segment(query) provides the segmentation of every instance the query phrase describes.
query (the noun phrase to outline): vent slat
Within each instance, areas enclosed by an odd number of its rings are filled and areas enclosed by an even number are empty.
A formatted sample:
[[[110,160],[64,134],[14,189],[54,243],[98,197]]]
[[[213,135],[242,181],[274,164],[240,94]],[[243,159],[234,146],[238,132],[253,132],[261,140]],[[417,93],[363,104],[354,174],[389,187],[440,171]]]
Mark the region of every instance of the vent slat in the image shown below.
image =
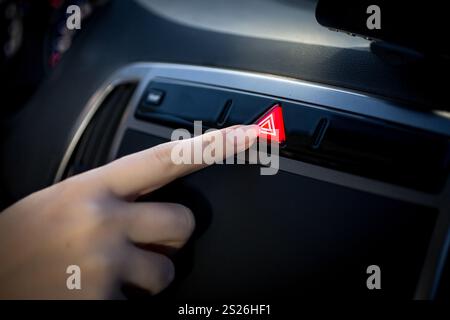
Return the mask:
[[[133,83],[124,83],[116,86],[107,96],[97,110],[82,135],[73,153],[65,171],[64,178],[66,178],[74,175],[106,164],[110,150],[116,131],[126,107],[132,96],[136,88],[137,84]]]

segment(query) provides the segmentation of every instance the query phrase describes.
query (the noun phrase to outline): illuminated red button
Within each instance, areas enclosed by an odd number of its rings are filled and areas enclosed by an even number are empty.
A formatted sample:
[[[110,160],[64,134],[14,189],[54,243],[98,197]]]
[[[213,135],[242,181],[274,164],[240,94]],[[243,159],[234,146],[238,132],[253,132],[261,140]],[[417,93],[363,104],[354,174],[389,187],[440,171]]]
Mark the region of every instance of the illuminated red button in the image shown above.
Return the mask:
[[[272,107],[261,117],[255,122],[259,127],[259,137],[270,141],[273,140],[279,143],[283,143],[285,140],[285,134],[284,123],[282,113],[282,109],[281,105],[277,104]]]

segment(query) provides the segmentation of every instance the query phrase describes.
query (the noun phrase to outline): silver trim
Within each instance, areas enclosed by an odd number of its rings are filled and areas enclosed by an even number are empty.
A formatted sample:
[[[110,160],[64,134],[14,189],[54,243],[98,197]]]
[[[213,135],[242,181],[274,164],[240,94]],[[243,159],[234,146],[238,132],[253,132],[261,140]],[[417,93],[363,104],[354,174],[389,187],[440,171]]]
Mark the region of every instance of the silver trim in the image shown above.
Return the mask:
[[[124,69],[117,72],[106,81],[94,94],[83,109],[70,134],[70,138],[65,152],[56,172],[54,179],[54,184],[62,180],[64,172],[71,157],[82,135],[98,108],[111,91],[118,85],[130,82],[139,82],[142,78],[139,73],[139,71],[131,67],[124,70]]]
[[[445,135],[450,137],[450,113],[436,111],[421,112],[405,108],[399,104],[377,97],[356,92],[308,82],[271,75],[187,65],[156,63],[136,63],[121,69],[104,84],[89,101],[78,120],[55,178],[55,182],[60,181],[66,166],[80,138],[96,110],[114,86],[124,82],[135,81],[140,82],[126,109],[114,139],[109,157],[112,161],[116,156],[125,131],[130,128],[165,138],[170,138],[171,130],[162,126],[141,121],[134,117],[134,112],[145,88],[150,80],[156,77],[170,78],[244,91],[315,104],[320,108],[324,107],[371,117]],[[450,179],[441,195],[432,195],[402,187],[321,167],[285,158],[280,158],[280,170],[286,171],[324,181],[387,197],[438,208],[439,214],[416,291],[415,299],[426,299],[431,297],[443,246],[449,230],[450,212]]]

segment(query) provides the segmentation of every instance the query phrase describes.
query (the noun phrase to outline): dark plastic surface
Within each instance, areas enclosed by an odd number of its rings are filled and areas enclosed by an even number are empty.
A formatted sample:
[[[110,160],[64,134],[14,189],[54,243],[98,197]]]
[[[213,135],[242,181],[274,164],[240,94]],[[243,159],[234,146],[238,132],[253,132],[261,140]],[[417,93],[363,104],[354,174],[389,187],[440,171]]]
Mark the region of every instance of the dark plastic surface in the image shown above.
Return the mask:
[[[261,176],[257,165],[222,165],[212,167],[179,180],[153,194],[145,200],[180,202],[191,208],[196,216],[197,229],[190,244],[175,257],[177,277],[174,285],[162,295],[184,301],[236,301],[252,299],[260,302],[266,299],[326,298],[368,297],[381,298],[412,298],[436,216],[436,210],[405,203],[283,172],[273,176]],[[125,135],[118,157],[161,143],[162,139],[130,130]],[[381,266],[381,291],[369,291],[366,286],[366,267],[373,264]]]
[[[329,0],[320,0],[317,5],[316,12],[316,19],[323,26],[362,36],[380,40],[410,48],[416,49],[423,52],[449,56],[450,48],[448,42],[442,40],[442,32],[448,29],[447,21],[448,19],[445,3],[436,1],[427,5],[419,2],[413,3],[411,1],[403,0],[392,1],[390,0],[378,0],[374,2],[370,0],[343,0],[339,1]],[[380,9],[380,29],[369,29],[366,22],[370,14],[366,14],[367,8],[375,3]],[[420,23],[405,23],[405,17],[410,21],[420,21]]]
[[[282,103],[287,137],[286,147],[281,151],[282,155],[356,174],[432,193],[439,193],[445,184],[450,168],[450,144],[447,138],[371,119],[333,111],[314,108],[304,104]]]
[[[443,252],[446,256],[442,270],[442,272],[437,285],[437,290],[434,298],[439,301],[448,303],[450,300],[450,257],[449,248],[447,245],[447,247],[443,249],[446,250]]]

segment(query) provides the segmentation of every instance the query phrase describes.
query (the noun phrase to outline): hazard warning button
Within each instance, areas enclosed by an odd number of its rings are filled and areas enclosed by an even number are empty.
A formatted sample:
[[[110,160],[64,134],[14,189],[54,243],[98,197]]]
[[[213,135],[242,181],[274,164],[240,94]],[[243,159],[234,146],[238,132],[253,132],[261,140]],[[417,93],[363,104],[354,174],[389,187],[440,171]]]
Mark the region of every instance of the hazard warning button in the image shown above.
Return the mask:
[[[282,144],[285,140],[285,134],[284,123],[282,113],[282,108],[280,104],[277,104],[272,107],[261,117],[255,122],[259,127],[259,137],[268,140],[272,140]]]

